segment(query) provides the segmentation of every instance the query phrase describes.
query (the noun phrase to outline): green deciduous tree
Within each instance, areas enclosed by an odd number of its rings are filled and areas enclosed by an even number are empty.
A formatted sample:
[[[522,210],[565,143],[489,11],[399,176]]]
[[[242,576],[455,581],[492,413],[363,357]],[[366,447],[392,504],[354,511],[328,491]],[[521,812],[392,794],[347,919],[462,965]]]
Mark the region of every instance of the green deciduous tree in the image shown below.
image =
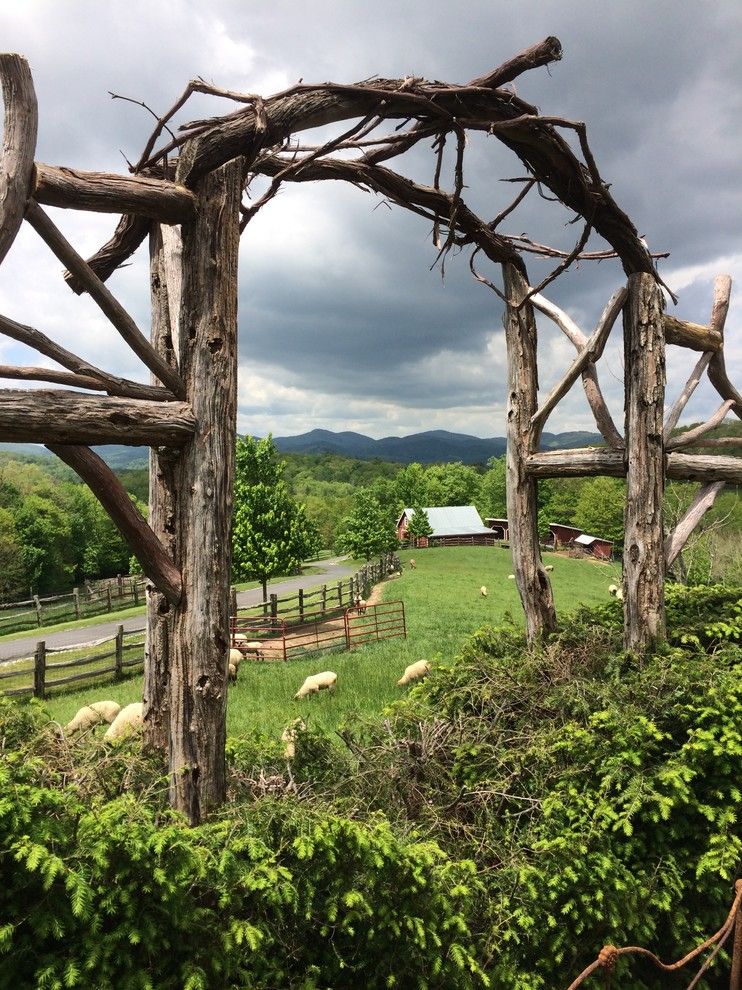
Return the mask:
[[[338,543],[341,549],[354,557],[369,560],[373,557],[393,550],[398,546],[393,508],[391,510],[380,505],[370,489],[359,489],[355,496],[353,511],[343,520]]]
[[[619,543],[623,541],[624,527],[625,484],[622,480],[608,477],[597,477],[585,482],[581,489],[574,514],[575,524],[589,534]]]
[[[304,508],[290,494],[282,478],[283,466],[278,457],[271,435],[261,441],[249,436],[237,441],[232,546],[234,578],[238,580],[260,580],[266,598],[268,580],[275,575],[292,570],[319,549],[319,535],[317,529],[307,518]]]

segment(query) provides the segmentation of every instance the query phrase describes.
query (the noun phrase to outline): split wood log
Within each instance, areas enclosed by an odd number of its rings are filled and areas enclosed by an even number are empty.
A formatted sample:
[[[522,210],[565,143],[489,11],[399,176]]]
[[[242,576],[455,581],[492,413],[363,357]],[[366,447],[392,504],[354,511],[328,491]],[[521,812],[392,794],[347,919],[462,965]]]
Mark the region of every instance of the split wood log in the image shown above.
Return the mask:
[[[563,377],[554,387],[532,418],[531,423],[532,436],[530,445],[533,450],[538,447],[543,427],[548,417],[558,403],[571,388],[577,379],[590,364],[594,366],[601,356],[611,330],[624,304],[628,291],[622,287],[612,296],[603,313],[595,330]]]
[[[171,604],[177,605],[181,598],[182,584],[180,572],[168,555],[160,542],[138,510],[116,475],[100,457],[85,446],[46,444],[47,448],[74,470],[88,485],[123,535],[147,576]]]
[[[666,540],[664,545],[665,565],[669,569],[685,545],[704,514],[712,507],[718,496],[725,486],[725,481],[717,481],[702,487],[697,494],[693,502],[670,536]]]
[[[184,398],[184,387],[179,375],[160,357],[123,307],[103,283],[97,277],[40,207],[31,199],[26,207],[26,218],[60,261],[84,283],[88,292],[101,310],[136,354],[173,394],[177,398]]]
[[[144,736],[147,745],[167,752],[169,738],[169,707],[170,649],[172,641],[174,614],[162,592],[153,588],[148,596],[146,642],[144,660],[143,694]],[[180,284],[180,229],[153,224],[150,236],[151,344],[172,367],[177,365],[175,353],[178,345],[176,299],[179,306]],[[171,448],[150,448],[149,459],[149,524],[170,560],[177,559],[175,524],[177,493],[174,474],[176,454]]]
[[[23,442],[86,445],[111,444],[165,446],[180,447],[192,438],[197,426],[190,405],[185,402],[158,402],[91,395],[68,390],[0,390],[0,441],[19,443]]]
[[[199,204],[196,219],[182,226],[183,250],[180,326],[180,367],[199,427],[197,437],[183,449],[175,466],[176,505],[174,538],[184,585],[184,600],[175,610],[171,649],[169,770],[171,804],[195,824],[223,801],[226,793],[225,750],[228,671],[232,496],[234,475],[237,387],[237,266],[243,163],[238,161],[208,175],[196,189]],[[180,159],[186,174],[198,149],[190,144]]]
[[[37,162],[34,169],[33,199],[44,205],[103,213],[121,213],[139,215],[169,224],[180,223],[194,216],[196,199],[191,191],[170,181],[143,176],[121,176],[114,173],[88,172],[53,166]]]
[[[86,263],[90,269],[103,283],[133,255],[148,235],[152,221],[148,218],[124,214],[120,219],[112,236],[95,254],[88,258]],[[68,270],[64,272],[64,279],[73,292],[79,295],[86,291],[86,284]]]
[[[603,448],[581,448],[556,451],[540,452],[528,456],[527,465],[529,473],[535,478],[581,477],[600,475],[622,477],[626,475],[623,451]],[[671,480],[710,482],[722,480],[732,484],[742,484],[742,458],[672,452],[667,457],[667,478]],[[712,445],[715,441],[706,441],[706,445]]]
[[[541,560],[539,544],[537,514],[537,483],[527,470],[526,464],[531,436],[531,422],[537,403],[536,322],[531,304],[523,301],[528,293],[528,285],[522,272],[512,263],[503,264],[503,277],[507,304],[504,318],[508,371],[506,482],[510,545],[516,582],[525,614],[527,635],[530,641],[556,629],[556,615],[550,582]]]
[[[665,381],[665,347],[662,315],[663,299],[660,287],[650,275],[642,273],[629,276],[629,293],[624,312],[624,356],[626,399],[625,431],[627,468],[624,525],[623,581],[624,601],[624,649],[642,654],[665,638],[663,519],[663,500],[665,480],[663,433],[663,416]]]
[[[721,424],[728,413],[735,405],[734,400],[731,399],[724,402],[716,411],[705,423],[684,432],[672,438],[667,442],[666,447],[668,451],[674,450],[696,444],[701,438]]]
[[[704,372],[709,366],[715,353],[713,349],[707,349],[702,355],[695,366],[684,387],[666,418],[663,434],[666,443],[676,426],[683,411],[698,385]],[[713,301],[709,327],[712,332],[723,342],[726,317],[728,312],[731,289],[731,278],[727,276],[717,276],[714,282]]]
[[[585,394],[594,416],[597,427],[610,447],[623,448],[624,441],[612,418],[599,385],[595,363],[589,363],[582,371],[582,381]],[[530,301],[534,307],[552,320],[565,334],[580,352],[587,344],[587,338],[583,332],[567,314],[539,292],[531,296]]]
[[[21,226],[31,184],[38,125],[38,108],[31,74],[27,61],[17,53],[0,54],[0,82],[2,86],[4,105],[4,120],[3,145],[0,160],[0,264],[6,256]]]
[[[721,334],[712,327],[701,325],[680,320],[668,314],[663,314],[663,320],[664,330],[667,343],[702,352],[708,351],[715,352],[720,351],[724,343]]]
[[[18,323],[0,314],[0,333],[20,342],[57,362],[70,371],[78,378],[98,382],[90,385],[79,382],[80,387],[103,390],[114,396],[161,401],[165,401],[173,398],[171,391],[161,387],[151,386],[116,377],[88,363],[81,358],[57,344],[40,331]],[[53,381],[58,380],[51,377],[45,380]]]

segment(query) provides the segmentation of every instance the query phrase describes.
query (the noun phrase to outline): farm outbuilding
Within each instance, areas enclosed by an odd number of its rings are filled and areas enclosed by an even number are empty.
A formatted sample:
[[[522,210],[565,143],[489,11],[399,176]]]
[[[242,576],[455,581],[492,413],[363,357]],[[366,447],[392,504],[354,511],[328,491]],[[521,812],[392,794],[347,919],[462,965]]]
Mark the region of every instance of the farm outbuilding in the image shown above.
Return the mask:
[[[496,538],[507,541],[509,537],[509,521],[505,518],[498,518],[489,517],[485,518],[485,526],[494,532]]]
[[[433,532],[430,536],[417,538],[414,544],[418,547],[454,545],[494,545],[497,540],[496,534],[485,525],[474,506],[448,506],[446,507],[426,507],[422,510],[426,513]],[[397,521],[397,535],[400,540],[408,539],[408,527],[415,510],[411,508],[405,508]]]
[[[555,523],[549,523],[549,527],[552,538],[554,550],[572,544],[576,538],[582,534],[583,530],[579,528]]]
[[[613,551],[613,541],[608,540],[582,533],[573,540],[574,544],[593,556],[602,559],[611,559]]]

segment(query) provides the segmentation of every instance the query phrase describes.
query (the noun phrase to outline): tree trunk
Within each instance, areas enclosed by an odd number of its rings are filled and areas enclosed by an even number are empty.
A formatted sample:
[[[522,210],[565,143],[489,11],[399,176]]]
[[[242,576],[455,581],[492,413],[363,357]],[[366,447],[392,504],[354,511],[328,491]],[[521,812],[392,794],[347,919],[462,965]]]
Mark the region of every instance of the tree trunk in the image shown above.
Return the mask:
[[[504,284],[507,303],[505,322],[508,367],[507,468],[506,482],[510,540],[515,578],[525,613],[527,634],[530,641],[556,628],[556,616],[550,583],[541,561],[538,534],[537,483],[528,473],[527,462],[532,435],[531,420],[537,409],[536,324],[531,303],[518,307],[528,290],[528,283],[515,265],[508,263],[503,265]]]
[[[169,708],[170,650],[173,628],[173,611],[162,594],[150,585],[148,592],[148,601],[143,693],[145,742],[151,746],[167,752],[169,737]],[[175,368],[178,338],[177,327],[180,301],[181,271],[180,236],[176,229],[161,227],[155,223],[150,233],[150,281],[152,318],[151,343],[168,364]],[[149,524],[172,559],[176,560],[175,527],[176,488],[174,477],[175,451],[169,448],[149,448]]]
[[[665,478],[665,455],[663,437],[663,411],[665,387],[665,349],[662,312],[663,302],[660,289],[653,277],[643,273],[630,276],[628,300],[624,312],[624,335],[626,414],[625,426],[627,469],[627,494],[625,516],[623,583],[624,587],[624,649],[640,653],[651,649],[665,637],[663,515],[662,508]]]
[[[174,534],[183,580],[183,603],[175,609],[171,653],[170,704],[170,803],[195,824],[224,800],[226,788],[224,756],[229,638],[229,585],[231,566],[231,529],[235,455],[237,368],[237,269],[241,165],[238,160],[205,177],[196,189],[200,204],[195,221],[183,224],[183,277],[180,313],[180,372],[198,424],[198,434],[183,449],[175,465],[176,504]],[[180,168],[186,168],[194,147],[189,144],[181,157]]]

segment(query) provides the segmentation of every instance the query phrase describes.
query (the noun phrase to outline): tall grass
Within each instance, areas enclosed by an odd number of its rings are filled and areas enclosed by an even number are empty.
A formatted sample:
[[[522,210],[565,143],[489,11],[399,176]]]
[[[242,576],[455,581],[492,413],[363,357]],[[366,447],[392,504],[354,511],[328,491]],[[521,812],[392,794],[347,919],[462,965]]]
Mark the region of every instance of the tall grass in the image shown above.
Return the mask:
[[[300,715],[311,725],[331,732],[347,719],[379,711],[410,689],[395,685],[406,666],[420,659],[449,659],[458,652],[466,636],[481,626],[500,623],[507,613],[522,626],[522,612],[515,582],[507,579],[512,567],[509,552],[498,547],[455,547],[408,551],[401,554],[404,565],[412,556],[418,565],[414,570],[406,565],[402,577],[383,584],[384,600],[404,600],[407,624],[407,638],[389,640],[347,652],[330,652],[284,663],[243,661],[237,683],[229,688],[228,734],[241,735],[256,729],[278,736],[288,721]],[[607,585],[620,579],[619,565],[546,554],[545,562],[555,564],[551,577],[558,609],[563,614],[581,603],[590,604],[607,601]],[[99,688],[92,697],[90,689],[50,699],[48,706],[56,720],[67,722],[82,704],[107,697],[124,704],[141,699],[141,678]],[[338,674],[337,688],[295,702],[292,698],[308,674],[331,669]],[[479,593],[482,584],[489,590],[486,598]]]

